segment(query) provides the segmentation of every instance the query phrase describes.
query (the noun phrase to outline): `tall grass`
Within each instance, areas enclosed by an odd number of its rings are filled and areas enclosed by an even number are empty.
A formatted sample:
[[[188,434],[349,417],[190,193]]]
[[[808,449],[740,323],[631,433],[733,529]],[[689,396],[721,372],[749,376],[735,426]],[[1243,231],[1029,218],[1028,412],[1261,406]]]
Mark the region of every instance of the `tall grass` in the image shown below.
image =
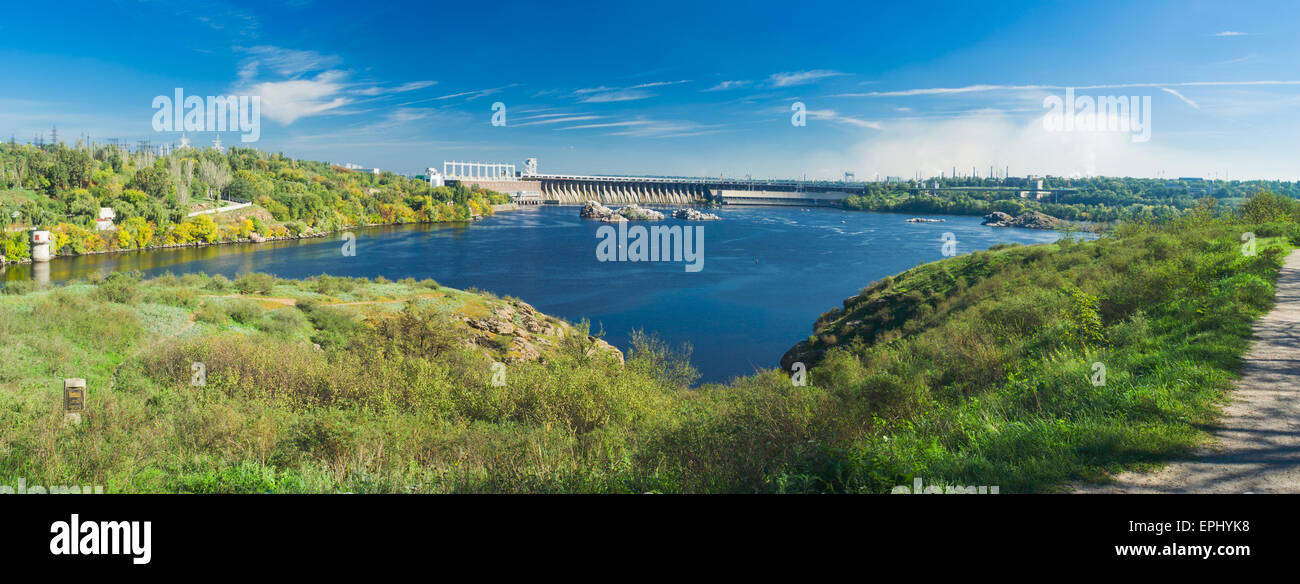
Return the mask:
[[[381,283],[324,277],[297,283],[248,274],[235,281],[194,275],[139,282],[129,276],[0,298],[0,481],[22,477],[41,484],[103,484],[112,492],[884,492],[921,476],[927,484],[999,485],[1004,492],[1043,491],[1117,470],[1151,465],[1186,452],[1205,436],[1199,428],[1215,419],[1249,341],[1251,322],[1270,308],[1281,259],[1300,239],[1294,204],[1271,199],[1252,202],[1240,217],[1198,212],[1167,226],[1127,224],[1097,241],[1002,247],[917,267],[869,286],[818,320],[805,349],[810,382],[798,387],[784,371],[770,370],[723,385],[691,386],[699,376],[689,362],[690,350],[636,334],[625,365],[595,347],[584,325],[566,326],[564,336],[532,337],[543,359],[508,366],[504,385],[493,384],[494,362],[503,360],[513,338],[469,330],[454,311],[486,315],[520,301],[437,288],[426,282]],[[65,425],[59,408],[59,379],[86,376],[90,390],[84,424]],[[358,307],[329,306],[333,294],[411,301]],[[297,308],[243,298],[217,298],[233,292],[297,297]],[[1259,236],[1256,255],[1242,254],[1243,232]],[[206,365],[206,385],[192,385],[192,363]],[[1098,363],[1106,368],[1105,385],[1094,385]]]

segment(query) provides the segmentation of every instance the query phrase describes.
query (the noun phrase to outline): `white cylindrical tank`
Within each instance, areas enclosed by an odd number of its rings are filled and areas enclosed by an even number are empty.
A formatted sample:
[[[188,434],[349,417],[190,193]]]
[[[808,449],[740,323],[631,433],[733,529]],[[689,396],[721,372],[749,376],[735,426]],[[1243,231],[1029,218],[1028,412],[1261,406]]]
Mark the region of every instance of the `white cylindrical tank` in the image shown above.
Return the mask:
[[[46,262],[50,261],[53,255],[52,250],[53,237],[49,231],[43,231],[37,230],[32,232],[31,239],[31,257],[34,262]]]

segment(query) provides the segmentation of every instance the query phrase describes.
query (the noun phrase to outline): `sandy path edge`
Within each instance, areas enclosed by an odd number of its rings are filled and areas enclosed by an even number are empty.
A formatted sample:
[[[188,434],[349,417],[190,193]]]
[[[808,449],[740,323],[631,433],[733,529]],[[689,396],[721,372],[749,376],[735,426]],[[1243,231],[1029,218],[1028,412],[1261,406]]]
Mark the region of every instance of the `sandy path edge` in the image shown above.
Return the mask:
[[[1274,309],[1253,324],[1253,342],[1243,359],[1243,377],[1238,381],[1211,443],[1201,448],[1189,459],[1174,461],[1163,469],[1150,473],[1125,472],[1115,476],[1115,482],[1102,485],[1073,485],[1074,492],[1089,493],[1300,493],[1300,250],[1295,250],[1287,257],[1276,282]]]

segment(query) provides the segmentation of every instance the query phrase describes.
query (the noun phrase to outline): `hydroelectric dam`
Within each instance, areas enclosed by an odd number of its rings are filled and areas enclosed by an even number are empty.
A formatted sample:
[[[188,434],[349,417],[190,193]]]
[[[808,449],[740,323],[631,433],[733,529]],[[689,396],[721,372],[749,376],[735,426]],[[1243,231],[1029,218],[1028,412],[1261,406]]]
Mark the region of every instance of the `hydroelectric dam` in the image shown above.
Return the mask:
[[[728,204],[814,206],[838,206],[841,198],[865,193],[866,183],[838,181],[759,180],[715,178],[546,174],[537,173],[536,158],[528,158],[519,171],[514,164],[444,161],[442,172],[428,167],[426,178],[432,186],[460,184],[479,187],[509,194],[518,204],[581,204],[591,200],[607,204],[685,204],[712,201]]]

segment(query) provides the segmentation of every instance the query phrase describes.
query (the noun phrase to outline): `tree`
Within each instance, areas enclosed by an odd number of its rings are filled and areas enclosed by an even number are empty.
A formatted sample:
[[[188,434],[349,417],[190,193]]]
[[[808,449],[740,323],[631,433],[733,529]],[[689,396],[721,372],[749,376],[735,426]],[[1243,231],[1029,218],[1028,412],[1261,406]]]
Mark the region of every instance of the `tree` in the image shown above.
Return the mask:
[[[144,192],[153,198],[162,199],[172,192],[172,183],[169,174],[164,170],[154,167],[147,167],[137,171],[128,184],[128,188],[134,188]]]
[[[219,203],[221,194],[227,186],[231,184],[232,174],[229,168],[223,161],[219,162],[214,162],[208,159],[204,159],[199,167],[199,179],[210,186],[212,192],[207,193],[211,197],[214,193]],[[253,200],[250,198],[246,198],[242,200]]]

